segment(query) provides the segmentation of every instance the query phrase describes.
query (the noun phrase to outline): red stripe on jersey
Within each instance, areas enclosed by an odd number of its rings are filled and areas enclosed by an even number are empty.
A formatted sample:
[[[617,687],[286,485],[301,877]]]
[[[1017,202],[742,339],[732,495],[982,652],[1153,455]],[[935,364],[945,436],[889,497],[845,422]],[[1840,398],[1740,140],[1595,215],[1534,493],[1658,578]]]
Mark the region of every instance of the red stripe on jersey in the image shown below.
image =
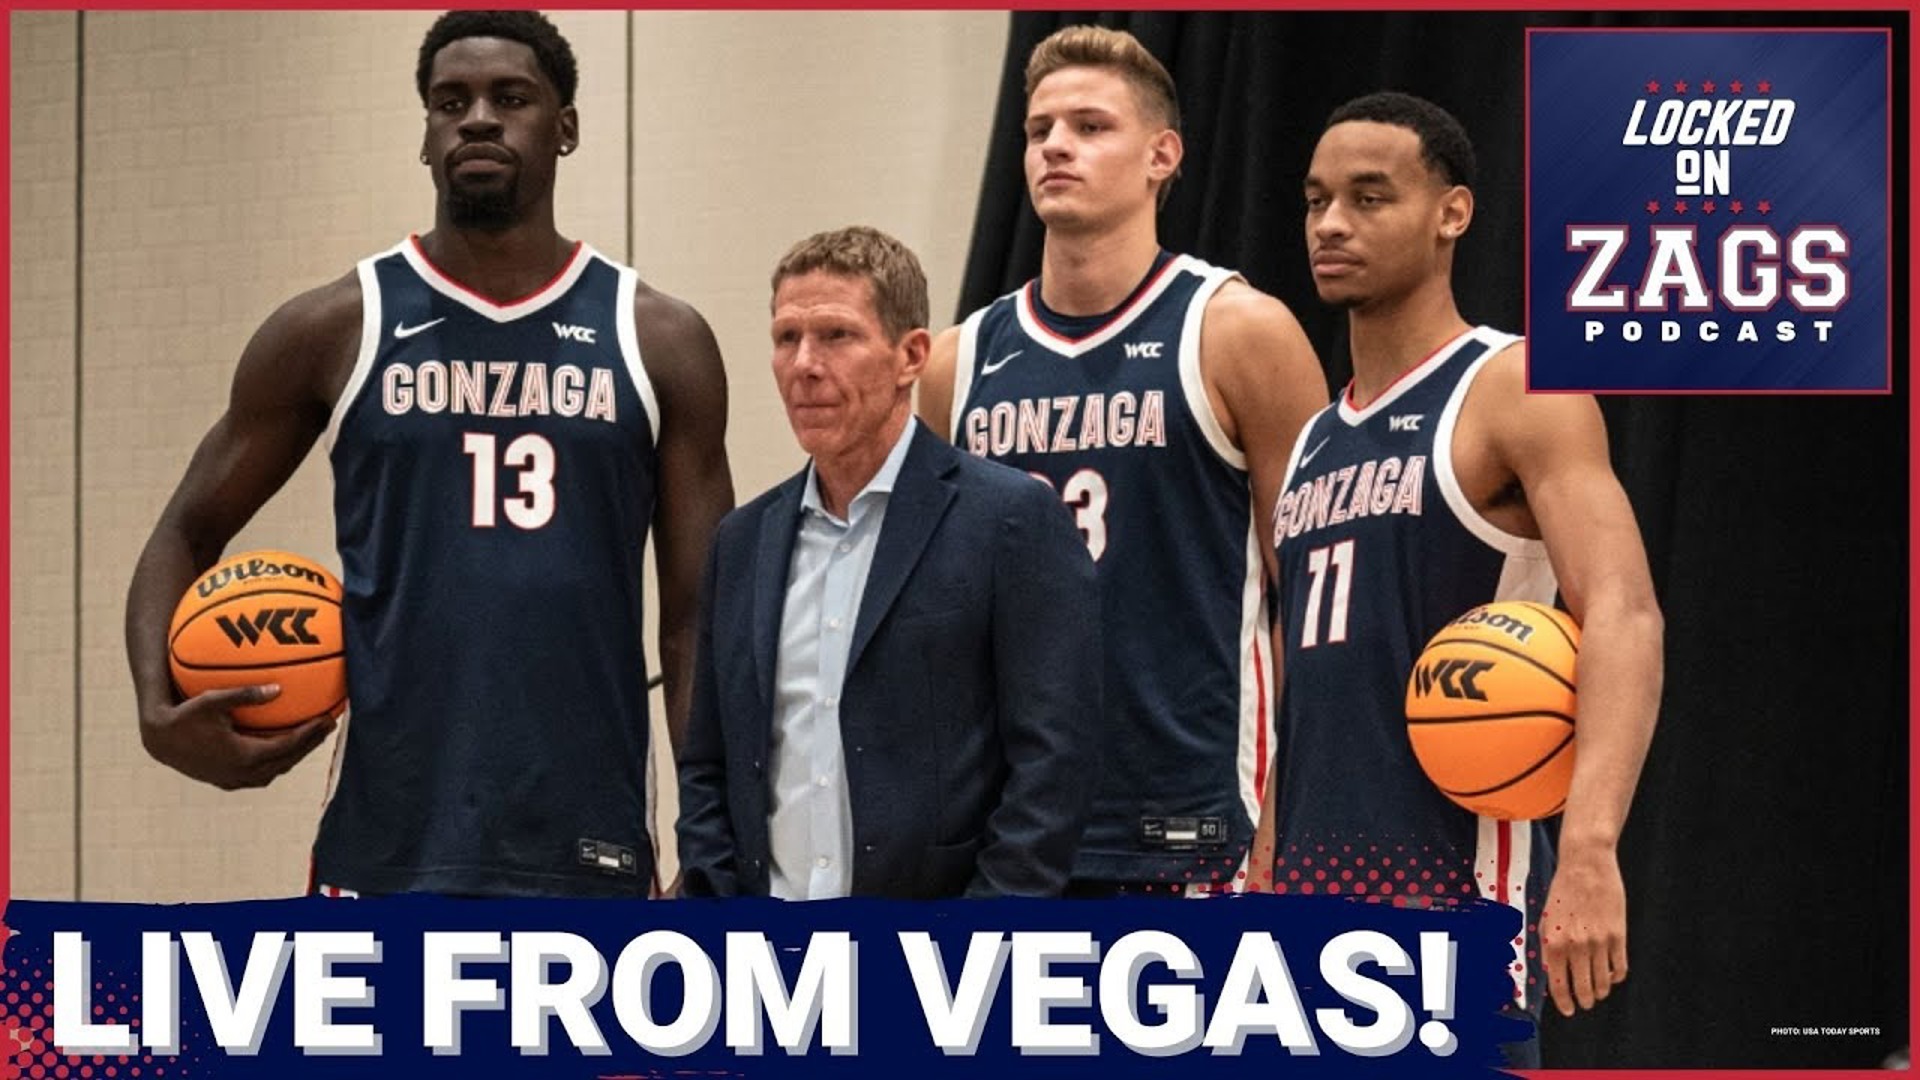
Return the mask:
[[[527,295],[511,301],[501,302],[481,294],[457,280],[432,261],[425,251],[417,234],[412,234],[409,239],[419,257],[444,281],[482,303],[495,308],[510,308],[534,299],[549,290],[566,275],[584,251],[584,241],[577,241],[567,260],[556,274],[547,282]]]
[[[1150,292],[1155,284],[1169,272],[1179,260],[1171,257],[1154,273],[1141,284],[1114,315],[1101,325],[1078,337],[1069,337],[1056,331],[1040,316],[1035,294],[1039,279],[1030,280],[1021,292],[1021,299],[1033,324],[1049,336],[1066,344],[1075,345],[1101,334],[1114,325],[1131,317],[1143,297]]]
[[[1433,350],[1424,358],[1398,375],[1370,399],[1365,406],[1355,402],[1353,394],[1353,382],[1349,382],[1343,392],[1347,406],[1352,411],[1361,412],[1386,396],[1395,386],[1423,368],[1438,355],[1463,340],[1457,335]]]

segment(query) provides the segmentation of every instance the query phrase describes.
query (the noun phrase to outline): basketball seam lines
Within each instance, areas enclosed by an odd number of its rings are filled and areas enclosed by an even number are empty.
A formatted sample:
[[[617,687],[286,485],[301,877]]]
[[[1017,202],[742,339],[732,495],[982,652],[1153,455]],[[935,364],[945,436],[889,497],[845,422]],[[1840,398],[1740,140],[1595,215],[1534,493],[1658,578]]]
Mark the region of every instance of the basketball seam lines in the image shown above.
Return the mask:
[[[198,671],[234,671],[301,666],[341,658],[344,654],[343,650],[327,654],[299,659],[282,660],[243,664],[197,664],[180,660],[176,657],[174,662],[183,669]]]
[[[1439,638],[1429,644],[1428,649],[1448,644],[1461,644],[1476,645],[1512,656],[1534,667],[1563,685],[1569,690],[1578,693],[1574,684],[1551,669],[1521,652],[1492,642],[1477,638]]]
[[[1475,791],[1456,791],[1448,789],[1442,789],[1447,795],[1465,798],[1477,797],[1490,794],[1512,786],[1525,779],[1545,766],[1567,748],[1574,738],[1574,732],[1569,732],[1561,742],[1549,753],[1520,774],[1492,787]]]
[[[1560,614],[1559,609],[1529,601],[1519,601],[1523,606],[1540,611],[1548,615],[1548,621],[1568,645],[1577,652],[1578,645],[1560,624],[1559,620],[1556,616]]]
[[[1554,710],[1527,710],[1521,711],[1498,713],[1482,713],[1453,717],[1436,717],[1408,718],[1408,725],[1443,724],[1512,719],[1533,716],[1551,717],[1563,721],[1571,726],[1576,722],[1574,717]]]

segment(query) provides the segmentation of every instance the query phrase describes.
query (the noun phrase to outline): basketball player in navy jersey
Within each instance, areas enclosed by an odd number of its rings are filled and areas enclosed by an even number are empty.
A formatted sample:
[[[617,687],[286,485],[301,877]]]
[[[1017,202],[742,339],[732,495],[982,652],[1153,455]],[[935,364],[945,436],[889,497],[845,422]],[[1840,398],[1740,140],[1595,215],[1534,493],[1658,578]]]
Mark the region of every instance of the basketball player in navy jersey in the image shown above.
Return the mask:
[[[724,445],[726,386],[716,343],[700,315],[554,227],[556,163],[579,145],[575,59],[565,39],[537,12],[452,12],[432,25],[420,50],[417,84],[427,114],[421,156],[438,194],[434,227],[279,308],[242,352],[226,411],[203,440],[140,558],[128,598],[127,641],[145,746],[158,761],[225,789],[264,785],[304,758],[335,726],[324,718],[269,735],[236,732],[228,710],[275,696],[272,685],[211,692],[180,702],[168,679],[166,631],[175,600],[325,436],[334,475],[336,529],[343,567],[350,711],[313,857],[315,880],[333,892],[647,896],[654,869],[644,801],[649,706],[642,642],[642,551],[651,525],[657,549],[662,667],[675,742],[686,718],[697,579],[713,527],[734,501]]]
[[[1615,850],[1653,728],[1662,678],[1662,624],[1634,514],[1610,466],[1601,414],[1590,396],[1526,394],[1524,342],[1462,319],[1450,287],[1453,250],[1473,219],[1473,151],[1459,122],[1431,102],[1382,92],[1336,109],[1318,144],[1305,181],[1306,235],[1318,294],[1348,312],[1354,376],[1344,393],[1300,432],[1275,520],[1285,672],[1277,777],[1277,888],[1311,892],[1316,882],[1347,880],[1345,892],[1397,896],[1485,896],[1521,909],[1528,927],[1511,966],[1517,994],[1529,1009],[1539,1008],[1541,991],[1525,960],[1537,926],[1548,991],[1562,1014],[1594,1006],[1627,974],[1625,898]],[[1540,826],[1479,818],[1449,802],[1419,770],[1405,732],[1404,693],[1415,656],[1443,625],[1477,604],[1504,598],[1552,603],[1557,591],[1582,627],[1575,771],[1562,822],[1557,873]]]
[[[1025,172],[1032,204],[1047,229],[1040,277],[938,336],[920,389],[919,416],[963,449],[1034,473],[1053,485],[1074,516],[1096,561],[1102,593],[1106,683],[1103,765],[1069,895],[1176,895],[1238,885],[1266,777],[1274,673],[1264,589],[1265,531],[1297,428],[1326,401],[1325,380],[1309,342],[1288,309],[1233,273],[1160,248],[1155,219],[1183,155],[1174,85],[1165,68],[1131,35],[1097,26],[1063,28],[1037,46],[1028,61]]]

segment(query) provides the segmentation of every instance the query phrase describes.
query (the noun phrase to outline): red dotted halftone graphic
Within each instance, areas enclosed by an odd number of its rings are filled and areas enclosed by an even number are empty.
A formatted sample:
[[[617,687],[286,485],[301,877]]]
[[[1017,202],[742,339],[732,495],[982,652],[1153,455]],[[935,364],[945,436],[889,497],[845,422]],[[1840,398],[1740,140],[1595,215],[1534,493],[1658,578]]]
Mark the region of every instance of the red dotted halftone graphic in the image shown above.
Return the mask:
[[[1468,900],[1479,895],[1472,873],[1454,861],[1433,856],[1429,847],[1410,848],[1402,844],[1383,845],[1332,842],[1309,845],[1290,845],[1275,856],[1271,887],[1275,894],[1348,896],[1400,906],[1424,907]]]
[[[138,1047],[130,1054],[67,1054],[55,1049],[53,988],[50,972],[40,966],[8,967],[0,978],[0,1080],[144,1080],[195,1075],[187,1063],[198,1059],[184,1053],[179,1057],[157,1057]],[[113,1023],[131,1028],[137,1037],[141,1022],[139,993],[110,973],[96,976],[91,993],[90,1020],[97,1024]]]
[[[1246,890],[1245,858],[1236,855],[1221,857],[1210,856],[1199,858],[1191,868],[1177,872],[1160,871],[1153,882],[1128,883],[1119,890],[1120,895],[1211,897],[1232,895]]]

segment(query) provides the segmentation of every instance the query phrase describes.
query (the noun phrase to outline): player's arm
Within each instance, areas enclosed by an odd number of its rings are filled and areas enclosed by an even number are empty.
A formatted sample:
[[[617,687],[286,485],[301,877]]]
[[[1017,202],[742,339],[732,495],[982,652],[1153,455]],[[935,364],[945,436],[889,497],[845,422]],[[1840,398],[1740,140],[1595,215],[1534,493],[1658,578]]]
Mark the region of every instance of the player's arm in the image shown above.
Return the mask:
[[[1593,398],[1573,395],[1527,395],[1524,391],[1524,346],[1515,346],[1489,362],[1468,402],[1499,460],[1518,478],[1529,510],[1547,546],[1564,598],[1582,628],[1575,768],[1560,831],[1559,863],[1543,917],[1542,939],[1551,995],[1564,1015],[1604,999],[1627,972],[1625,899],[1616,850],[1655,724],[1663,675],[1663,628],[1637,523],[1630,505],[1610,466],[1603,420]]]
[[[218,559],[228,542],[290,477],[328,423],[337,377],[350,366],[361,333],[358,279],[351,275],[289,301],[265,321],[242,352],[226,410],[201,441],[137,562],[127,598],[125,636],[144,746],[155,759],[191,777],[227,789],[262,786],[289,769],[324,740],[336,724],[331,718],[318,718],[269,735],[235,730],[228,709],[271,699],[279,691],[263,686],[210,691],[183,702],[177,699],[167,660],[169,622],[180,597],[195,578]]]
[[[739,894],[739,862],[729,800],[725,739],[714,656],[713,599],[719,574],[717,549],[707,554],[699,590],[690,710],[683,745],[675,751],[680,805],[676,828],[680,873],[677,894],[690,897],[725,897]]]
[[[1227,437],[1246,454],[1254,512],[1254,522],[1269,589],[1277,588],[1277,568],[1270,538],[1275,506],[1298,432],[1328,401],[1325,376],[1313,347],[1289,309],[1278,300],[1238,281],[1225,284],[1210,302],[1202,329],[1201,364],[1210,399]],[[1270,892],[1275,853],[1275,784],[1269,760],[1262,807],[1249,858],[1247,890]],[[1271,676],[1278,701],[1285,629],[1278,620],[1273,627]]]
[[[1311,343],[1285,303],[1236,280],[1223,286],[1210,302],[1202,328],[1201,373],[1226,437],[1246,455],[1256,529],[1270,582],[1274,576],[1274,553],[1267,542],[1278,497],[1292,449],[1302,427],[1328,403],[1325,375]]]
[[[921,422],[941,439],[950,441],[955,375],[961,326],[947,328],[934,336],[926,365],[916,387],[916,413]]]
[[[725,442],[728,402],[725,372],[717,343],[706,321],[692,307],[643,286],[635,298],[635,319],[646,369],[656,393],[660,415],[656,509],[652,526],[655,547],[659,616],[658,636],[668,732],[676,754],[684,742],[690,699],[699,580],[715,527],[735,502]]]

